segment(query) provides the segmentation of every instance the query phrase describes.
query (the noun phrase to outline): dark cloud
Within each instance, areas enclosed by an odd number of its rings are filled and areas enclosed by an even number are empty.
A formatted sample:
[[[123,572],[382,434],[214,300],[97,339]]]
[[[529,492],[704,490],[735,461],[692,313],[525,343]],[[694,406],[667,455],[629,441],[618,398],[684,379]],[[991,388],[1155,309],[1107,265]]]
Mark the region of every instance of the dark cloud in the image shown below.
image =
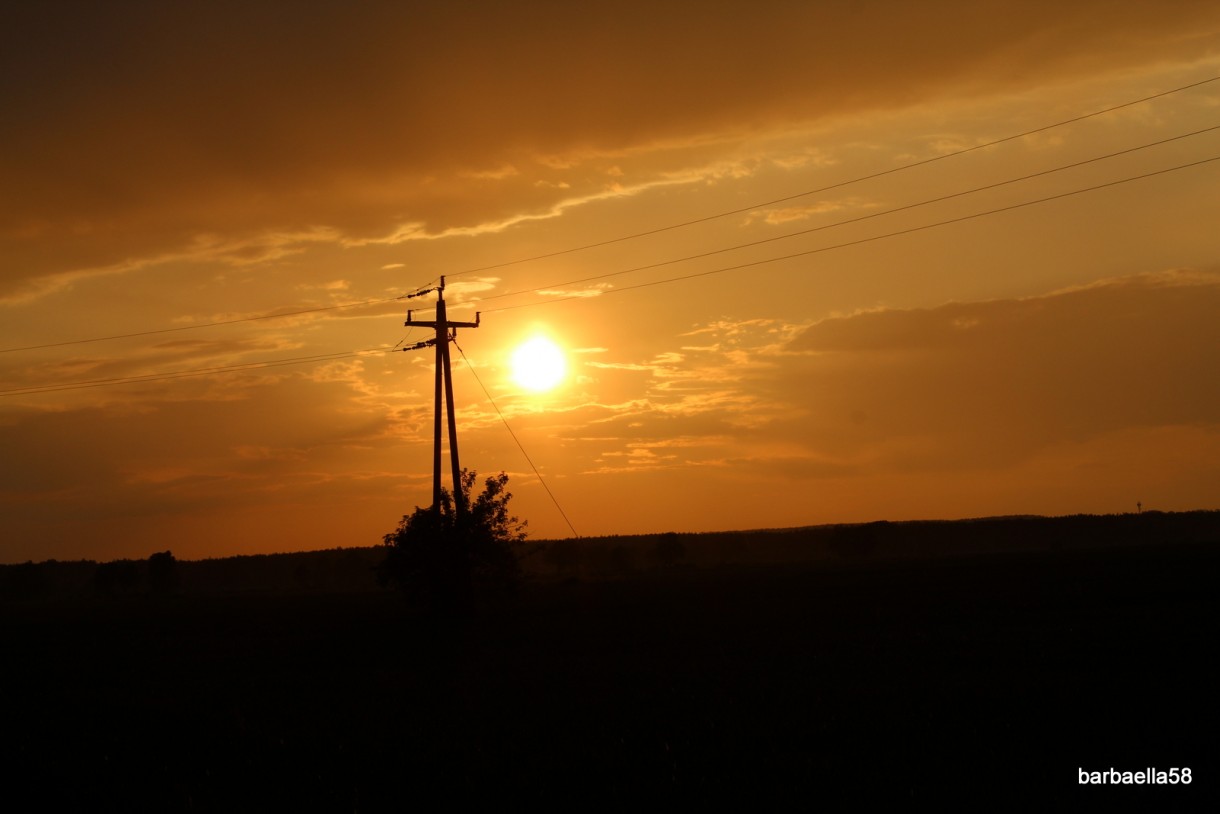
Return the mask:
[[[768,380],[773,395],[804,405],[808,414],[799,433],[814,448],[857,456],[866,450],[900,465],[942,467],[1001,462],[1028,456],[1048,444],[1079,441],[1131,427],[1220,424],[1220,381],[1212,374],[1220,365],[1220,278],[1214,275],[1171,273],[1131,277],[1037,298],[947,305],[927,310],[889,310],[821,321],[790,343],[787,350],[800,354],[786,379]],[[800,394],[782,386],[793,380],[806,383]]]
[[[577,193],[536,183],[542,175],[503,176],[499,170],[535,160],[618,150],[928,99],[953,90],[976,93],[1197,52],[1220,18],[1215,3],[1181,0],[1123,3],[1000,2],[990,3],[824,2],[709,5],[705,3],[275,3],[242,1],[200,4],[59,2],[7,4],[0,16],[0,249],[5,259],[4,290],[10,293],[40,275],[103,266],[181,249],[202,231],[246,241],[268,229],[295,231],[322,224],[355,236],[382,235],[407,222],[434,230],[508,217]]]

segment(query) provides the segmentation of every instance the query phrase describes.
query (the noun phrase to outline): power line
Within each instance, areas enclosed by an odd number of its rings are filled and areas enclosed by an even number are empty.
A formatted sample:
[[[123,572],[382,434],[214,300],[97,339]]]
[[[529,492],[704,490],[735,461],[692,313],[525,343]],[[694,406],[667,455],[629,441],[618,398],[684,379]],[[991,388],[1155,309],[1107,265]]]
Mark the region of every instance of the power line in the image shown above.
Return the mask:
[[[453,343],[458,349],[468,368],[483,391],[488,400],[496,411],[507,430],[531,467],[534,473],[570,529],[576,538],[580,536],[566,514],[529,455],[514,432],[500,409],[455,339]]]
[[[1121,179],[931,223],[795,253],[607,290],[601,296],[719,274],[817,254],[919,232],[1024,208],[1199,166],[1220,160],[1220,155]],[[135,383],[143,383],[288,365],[313,363],[347,358],[396,349],[380,347],[321,355],[176,371],[165,373],[92,380],[62,384],[0,390],[0,396],[25,395]],[[577,295],[485,310],[484,314],[586,298]]]
[[[1202,86],[1220,80],[1220,75],[1209,78],[1050,124],[976,145],[822,187],[751,205],[647,230],[560,250],[449,273],[450,277],[483,272],[565,255],[671,231],[759,209],[842,188],[984,149],[1048,131]]]
[[[1079,195],[1202,165],[1220,160],[1220,155],[1209,158],[1118,180],[953,218],[932,223],[809,250],[685,275],[602,291],[598,296],[602,296],[708,276],[826,252],[937,228]],[[574,300],[589,299],[582,296],[568,296],[553,299],[483,310],[484,314]]]
[[[875,179],[1037,134],[1219,81],[1220,76],[1216,76],[998,139],[819,188],[752,205],[614,238],[551,252],[451,273],[451,277],[486,271],[569,254],[675,230],[841,188],[865,181]],[[0,349],[0,353],[11,353],[163,334],[310,314],[394,302],[410,295],[265,314],[179,326]],[[638,271],[731,250],[737,246],[717,251],[629,270]],[[521,293],[532,293],[547,287],[541,287],[491,296],[483,299],[494,299]],[[601,278],[592,277],[572,282],[585,282]],[[624,270],[607,276],[628,273]],[[782,240],[781,236],[767,240]]]
[[[158,329],[86,338],[34,345],[0,349],[0,353],[9,353],[75,345],[185,331],[249,322],[268,320],[373,305],[384,304],[401,300],[410,295],[402,295],[397,297],[371,300],[283,312],[276,312],[246,317]]]
[[[390,299],[375,300],[287,312],[279,312],[254,316],[165,328],[64,341],[35,345],[0,349],[0,353],[6,353],[50,348],[169,333],[248,322],[309,314],[359,306],[392,302],[400,298],[388,298]]]
[[[1049,169],[913,203],[797,231],[721,248],[621,270],[519,290],[494,294],[481,298],[480,302],[533,293],[561,287],[575,285],[657,268],[766,244],[861,222],[938,203],[1069,170],[1210,132],[1220,130],[1220,124],[1206,128]]]
[[[0,390],[0,396],[28,395],[126,384],[155,382],[182,378],[248,371],[290,365],[315,363],[367,355],[376,352],[387,352],[392,349],[382,347],[299,357],[184,370],[153,374],[146,374],[66,383]]]

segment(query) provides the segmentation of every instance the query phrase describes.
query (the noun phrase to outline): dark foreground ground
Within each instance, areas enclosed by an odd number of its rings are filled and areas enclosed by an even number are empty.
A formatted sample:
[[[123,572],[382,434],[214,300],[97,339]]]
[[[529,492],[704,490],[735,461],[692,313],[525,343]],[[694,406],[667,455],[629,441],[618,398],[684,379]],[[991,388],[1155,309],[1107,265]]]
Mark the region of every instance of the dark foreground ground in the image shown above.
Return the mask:
[[[433,791],[452,803],[492,797],[583,809],[713,801],[785,801],[839,808],[876,800],[964,804],[976,810],[1064,808],[1092,804],[1158,811],[1215,810],[1220,784],[1217,702],[1220,555],[1212,545],[1111,551],[1027,553],[927,562],[674,570],[601,583],[557,582],[529,586],[513,610],[442,626],[410,615],[393,594],[137,598],[7,606],[0,617],[3,648],[0,770],[5,780],[4,810],[290,810],[413,810]],[[1133,770],[1191,768],[1192,785],[1081,787],[1077,771]]]

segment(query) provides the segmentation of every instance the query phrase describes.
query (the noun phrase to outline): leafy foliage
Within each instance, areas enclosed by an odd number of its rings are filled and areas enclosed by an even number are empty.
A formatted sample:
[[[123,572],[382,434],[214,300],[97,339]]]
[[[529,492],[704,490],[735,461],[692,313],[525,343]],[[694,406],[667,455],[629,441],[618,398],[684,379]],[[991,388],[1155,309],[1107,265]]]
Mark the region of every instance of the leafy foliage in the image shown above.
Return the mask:
[[[392,585],[403,591],[409,601],[426,610],[443,614],[464,613],[476,605],[501,600],[513,591],[520,574],[518,550],[526,535],[524,522],[509,514],[508,503],[512,496],[506,489],[509,476],[502,472],[485,480],[483,491],[473,501],[470,496],[478,475],[473,471],[462,470],[460,486],[467,511],[458,513],[452,494],[443,488],[438,508],[416,508],[413,513],[404,516],[397,529],[383,538],[388,552],[378,572],[382,585]]]

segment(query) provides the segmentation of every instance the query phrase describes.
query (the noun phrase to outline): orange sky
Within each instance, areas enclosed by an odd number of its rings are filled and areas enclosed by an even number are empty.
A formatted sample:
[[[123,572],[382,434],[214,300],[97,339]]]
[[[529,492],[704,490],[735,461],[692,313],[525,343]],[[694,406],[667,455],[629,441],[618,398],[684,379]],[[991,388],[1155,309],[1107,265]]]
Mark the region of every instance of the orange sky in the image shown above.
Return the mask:
[[[1220,76],[1220,8],[1213,2],[840,2],[725,5],[702,3],[320,4],[9,3],[0,16],[0,562],[139,556],[170,548],[181,558],[375,544],[408,511],[431,500],[431,353],[389,353],[215,375],[36,393],[32,388],[382,348],[427,337],[403,327],[404,301],[57,347],[15,349],[396,297],[447,274],[454,318],[483,311],[482,328],[460,332],[460,345],[580,534],[686,531],[976,515],[1217,508],[1220,497],[1220,160],[989,215],[983,213],[1220,157],[1220,124],[1220,80],[909,170],[900,167]],[[469,369],[455,369],[462,463],[487,474],[508,470],[516,508],[536,538],[571,534]],[[537,396],[513,383],[507,363],[513,348],[542,333],[565,349],[570,374],[559,389]],[[727,212],[733,215],[548,259],[501,265]],[[632,286],[767,260],[762,264],[637,289]],[[1015,179],[1135,148],[1145,148],[1025,180]],[[753,247],[683,258],[791,234]],[[1010,180],[989,190],[913,205]]]

